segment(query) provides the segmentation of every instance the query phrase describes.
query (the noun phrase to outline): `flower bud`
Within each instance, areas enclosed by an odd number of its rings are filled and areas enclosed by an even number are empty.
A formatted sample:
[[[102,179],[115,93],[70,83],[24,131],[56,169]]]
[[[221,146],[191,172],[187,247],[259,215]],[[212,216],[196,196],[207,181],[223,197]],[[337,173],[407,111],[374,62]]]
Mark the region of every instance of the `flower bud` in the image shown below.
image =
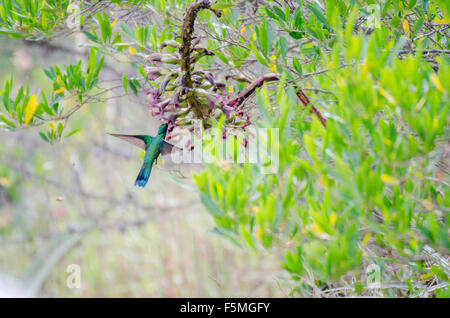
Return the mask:
[[[147,70],[147,76],[150,81],[153,81],[157,79],[162,75],[160,69],[156,67],[148,67]]]
[[[167,40],[162,42],[160,45],[159,49],[161,50],[168,46],[169,47],[175,48],[179,48],[180,45],[179,44],[177,41],[172,39],[173,40]]]

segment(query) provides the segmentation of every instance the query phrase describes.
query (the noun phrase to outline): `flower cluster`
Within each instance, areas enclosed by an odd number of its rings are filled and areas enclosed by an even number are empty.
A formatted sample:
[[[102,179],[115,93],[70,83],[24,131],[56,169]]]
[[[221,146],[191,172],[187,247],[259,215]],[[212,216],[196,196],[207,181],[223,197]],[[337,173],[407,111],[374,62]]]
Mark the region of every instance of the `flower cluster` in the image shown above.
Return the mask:
[[[180,44],[173,39],[162,43],[160,47],[160,53],[152,53],[146,57],[148,63],[147,72],[148,79],[152,82],[152,88],[147,91],[147,102],[151,115],[170,125],[169,132],[176,126],[181,126],[192,129],[194,121],[200,119],[205,127],[210,127],[219,120],[221,116],[225,116],[225,128],[244,128],[250,125],[250,116],[241,109],[231,93],[226,92],[228,86],[225,82],[217,80],[215,74],[203,70],[195,64],[203,57],[215,55],[212,51],[196,46],[191,50],[190,61],[190,74],[191,87],[186,86],[186,75],[182,70],[182,58],[179,52]],[[195,99],[197,105],[202,108],[202,113],[207,115],[199,117],[197,113],[193,111],[190,100]],[[169,52],[168,48],[176,49],[174,53]],[[193,44],[199,44],[197,39]]]

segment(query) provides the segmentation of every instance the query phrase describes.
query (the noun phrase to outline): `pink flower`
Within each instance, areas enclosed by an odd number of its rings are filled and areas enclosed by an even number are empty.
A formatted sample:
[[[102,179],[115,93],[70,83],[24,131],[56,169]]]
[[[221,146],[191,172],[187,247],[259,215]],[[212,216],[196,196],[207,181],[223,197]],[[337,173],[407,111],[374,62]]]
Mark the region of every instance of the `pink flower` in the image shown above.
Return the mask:
[[[149,80],[153,81],[157,79],[162,75],[159,69],[160,68],[154,67],[151,67],[147,68],[147,76]]]

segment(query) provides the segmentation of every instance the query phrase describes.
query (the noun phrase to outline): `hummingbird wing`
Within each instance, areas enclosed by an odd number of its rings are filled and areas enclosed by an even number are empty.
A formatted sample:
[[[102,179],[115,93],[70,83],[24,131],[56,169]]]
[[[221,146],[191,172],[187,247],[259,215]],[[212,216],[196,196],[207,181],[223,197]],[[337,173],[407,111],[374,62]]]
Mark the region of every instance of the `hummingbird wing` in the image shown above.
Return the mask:
[[[144,150],[146,150],[146,144],[144,140],[141,136],[137,135],[131,135],[117,134],[107,133],[110,135],[128,142]]]
[[[170,154],[174,151],[182,151],[183,149],[179,147],[173,145],[165,141],[163,141],[163,146],[161,152],[161,153],[163,156],[169,154]]]

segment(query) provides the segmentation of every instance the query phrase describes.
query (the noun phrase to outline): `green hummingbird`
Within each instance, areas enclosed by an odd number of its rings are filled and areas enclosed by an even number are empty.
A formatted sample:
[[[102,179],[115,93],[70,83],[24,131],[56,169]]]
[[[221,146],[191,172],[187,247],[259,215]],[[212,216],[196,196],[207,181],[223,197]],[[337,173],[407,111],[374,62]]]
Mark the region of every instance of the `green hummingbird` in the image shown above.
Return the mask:
[[[159,128],[156,136],[154,137],[147,135],[135,135],[113,134],[108,134],[118,138],[119,138],[145,150],[144,162],[135,182],[135,186],[145,187],[149,179],[154,162],[157,161],[158,157],[161,153],[163,155],[170,154],[175,148],[181,151],[181,148],[176,147],[165,141],[166,133],[167,135],[168,124],[162,124]]]

